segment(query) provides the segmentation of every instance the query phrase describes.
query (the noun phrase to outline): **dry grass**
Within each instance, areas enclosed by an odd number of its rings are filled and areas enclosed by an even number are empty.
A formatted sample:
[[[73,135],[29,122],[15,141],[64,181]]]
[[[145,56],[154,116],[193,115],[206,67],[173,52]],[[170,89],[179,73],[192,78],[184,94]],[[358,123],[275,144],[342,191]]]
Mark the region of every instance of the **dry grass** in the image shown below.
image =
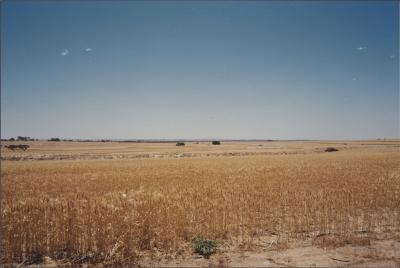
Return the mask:
[[[371,238],[368,236],[346,235],[348,236],[333,235],[329,235],[323,234],[316,237],[313,242],[313,245],[315,245],[322,248],[332,248],[341,247],[349,244],[353,246],[370,246],[371,244]]]
[[[239,240],[241,244],[251,244],[254,238],[273,233],[279,236],[279,242],[285,244],[291,238],[315,237],[321,234],[330,234],[351,238],[355,232],[400,227],[400,154],[396,152],[367,151],[363,152],[340,152],[334,153],[294,155],[205,158],[72,161],[3,161],[1,171],[2,185],[1,213],[2,219],[1,228],[2,263],[20,262],[46,256],[56,259],[68,258],[74,262],[134,263],[144,252],[179,254],[188,250],[192,238],[197,234],[226,243]]]

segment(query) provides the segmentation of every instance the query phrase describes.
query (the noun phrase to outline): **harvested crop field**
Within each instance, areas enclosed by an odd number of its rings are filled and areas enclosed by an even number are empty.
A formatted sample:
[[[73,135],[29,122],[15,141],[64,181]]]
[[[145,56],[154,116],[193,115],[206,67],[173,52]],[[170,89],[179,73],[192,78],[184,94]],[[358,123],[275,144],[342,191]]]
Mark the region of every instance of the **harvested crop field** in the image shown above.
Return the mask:
[[[184,148],[176,147],[174,143],[146,144],[116,143],[30,142],[31,147],[25,152],[2,149],[1,176],[2,195],[1,204],[2,221],[1,228],[2,264],[34,264],[50,260],[58,265],[98,264],[185,266],[275,266],[342,265],[362,263],[368,261],[391,261],[398,264],[400,256],[396,253],[400,243],[400,141],[318,142],[300,142],[224,142],[216,147],[202,141],[198,144],[187,142]],[[217,252],[207,259],[193,253],[192,240],[197,234],[218,242]],[[321,257],[322,252],[332,251],[330,262],[307,261],[298,254],[298,248],[311,251]],[[369,253],[337,257],[338,250],[377,247]],[[263,262],[245,262],[254,258],[261,255]],[[325,147],[336,147],[338,152],[324,152]],[[394,253],[386,256],[376,252],[388,252],[392,249]],[[38,161],[43,154],[49,157]],[[119,156],[115,158],[107,160],[107,156]],[[281,257],[287,253],[289,258]]]

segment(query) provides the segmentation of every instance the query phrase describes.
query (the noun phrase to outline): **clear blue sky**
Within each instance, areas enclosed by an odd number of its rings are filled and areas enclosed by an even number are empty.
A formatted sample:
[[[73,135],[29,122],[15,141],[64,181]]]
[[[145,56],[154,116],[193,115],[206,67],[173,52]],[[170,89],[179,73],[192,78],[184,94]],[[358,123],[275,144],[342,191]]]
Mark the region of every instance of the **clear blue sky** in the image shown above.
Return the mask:
[[[176,138],[361,139],[399,137],[399,10],[397,1],[363,1],[345,2],[304,1],[204,2],[195,1],[135,2],[107,2],[6,1],[2,3],[1,94],[1,134],[3,138],[20,135],[41,138],[57,137],[64,138]]]

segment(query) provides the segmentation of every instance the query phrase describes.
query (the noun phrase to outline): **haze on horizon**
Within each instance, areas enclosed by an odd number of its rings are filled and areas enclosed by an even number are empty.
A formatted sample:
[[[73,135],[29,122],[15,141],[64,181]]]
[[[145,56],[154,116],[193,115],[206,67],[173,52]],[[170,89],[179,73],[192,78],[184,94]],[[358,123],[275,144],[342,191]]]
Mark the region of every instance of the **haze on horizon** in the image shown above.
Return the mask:
[[[133,139],[201,139],[210,138],[233,139],[360,139],[399,138],[399,1],[343,1],[331,2],[219,1],[215,2],[181,1],[64,2],[2,1],[1,70],[1,138],[28,136],[36,138]]]

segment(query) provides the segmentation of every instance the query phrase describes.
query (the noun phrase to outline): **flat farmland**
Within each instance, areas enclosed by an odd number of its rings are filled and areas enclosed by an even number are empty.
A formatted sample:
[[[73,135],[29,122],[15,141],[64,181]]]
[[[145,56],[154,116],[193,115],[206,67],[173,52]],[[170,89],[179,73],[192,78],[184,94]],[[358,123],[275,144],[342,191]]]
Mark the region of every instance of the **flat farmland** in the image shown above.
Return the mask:
[[[3,146],[14,144],[26,144],[30,146],[29,150],[25,151],[17,150],[13,151],[2,147],[1,156],[1,160],[43,160],[110,159],[153,158],[168,158],[220,156],[272,155],[295,154],[322,153],[327,146],[334,147],[342,151],[348,151],[357,152],[369,150],[370,151],[399,152],[400,148],[400,142],[395,140],[383,141],[376,141],[289,141],[223,141],[221,145],[213,145],[209,142],[185,142],[185,146],[179,147],[172,142],[145,143],[127,142],[49,142],[45,141],[11,142],[2,142]]]
[[[13,151],[2,147],[1,176],[2,264],[32,264],[46,262],[59,266],[102,263],[111,265],[178,266],[327,266],[383,261],[385,266],[398,263],[400,244],[400,141],[272,141],[224,142],[220,145],[212,145],[208,142],[185,142],[186,146],[178,147],[173,143],[71,142],[24,142],[31,147],[26,151]],[[217,251],[209,258],[201,258],[193,252],[193,237],[200,236],[218,242]],[[340,151],[328,153],[323,150],[328,147],[335,147]],[[6,142],[1,145],[18,144],[22,142]]]

